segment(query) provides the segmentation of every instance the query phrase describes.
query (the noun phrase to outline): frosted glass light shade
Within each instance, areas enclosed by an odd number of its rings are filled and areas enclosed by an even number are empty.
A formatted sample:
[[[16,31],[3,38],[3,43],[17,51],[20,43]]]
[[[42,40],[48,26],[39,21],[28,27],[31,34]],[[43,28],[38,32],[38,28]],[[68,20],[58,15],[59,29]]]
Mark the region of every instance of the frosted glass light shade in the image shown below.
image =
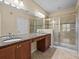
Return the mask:
[[[0,0],[1,3],[3,0]]]

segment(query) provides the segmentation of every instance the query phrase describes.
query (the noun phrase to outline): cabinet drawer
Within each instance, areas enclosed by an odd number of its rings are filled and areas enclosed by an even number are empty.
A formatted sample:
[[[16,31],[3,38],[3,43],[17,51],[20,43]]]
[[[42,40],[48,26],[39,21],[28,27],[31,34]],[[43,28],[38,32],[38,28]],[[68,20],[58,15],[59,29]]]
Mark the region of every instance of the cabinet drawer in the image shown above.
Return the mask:
[[[40,38],[36,38],[31,41],[34,42],[41,40],[46,38],[44,37],[38,37]]]

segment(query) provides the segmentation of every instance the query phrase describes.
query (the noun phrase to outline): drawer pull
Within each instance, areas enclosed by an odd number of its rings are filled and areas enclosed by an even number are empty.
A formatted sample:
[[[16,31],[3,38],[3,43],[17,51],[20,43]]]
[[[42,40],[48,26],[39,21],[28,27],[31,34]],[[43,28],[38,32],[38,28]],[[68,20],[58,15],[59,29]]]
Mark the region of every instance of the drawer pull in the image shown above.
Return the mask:
[[[17,48],[19,48],[18,45]]]
[[[21,47],[21,45],[18,46]]]

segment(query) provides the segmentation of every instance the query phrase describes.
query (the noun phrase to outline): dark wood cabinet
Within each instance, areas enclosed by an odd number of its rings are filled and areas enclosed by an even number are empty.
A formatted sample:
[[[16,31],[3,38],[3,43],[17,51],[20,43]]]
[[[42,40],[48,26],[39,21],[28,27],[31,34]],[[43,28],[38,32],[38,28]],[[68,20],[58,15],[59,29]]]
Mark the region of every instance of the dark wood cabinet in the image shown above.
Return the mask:
[[[37,49],[43,52],[47,50],[50,46],[51,44],[50,45],[51,41],[51,35],[48,35],[44,36],[41,40],[37,41]]]
[[[15,59],[15,51],[16,45],[13,45],[8,47],[2,48],[0,50],[0,59]]]
[[[0,59],[31,59],[31,43],[37,41],[37,48],[38,50],[43,52],[47,50],[49,48],[51,41],[51,35],[43,35],[45,36],[41,36],[34,38],[32,38],[29,40],[19,42],[9,45],[3,47],[1,48],[0,46]]]
[[[0,59],[31,59],[31,42],[29,41],[25,41],[27,42],[23,42],[15,44],[10,46],[4,47],[0,49]]]
[[[21,43],[17,44],[16,53],[16,59],[31,59],[31,45],[30,41],[28,41]]]

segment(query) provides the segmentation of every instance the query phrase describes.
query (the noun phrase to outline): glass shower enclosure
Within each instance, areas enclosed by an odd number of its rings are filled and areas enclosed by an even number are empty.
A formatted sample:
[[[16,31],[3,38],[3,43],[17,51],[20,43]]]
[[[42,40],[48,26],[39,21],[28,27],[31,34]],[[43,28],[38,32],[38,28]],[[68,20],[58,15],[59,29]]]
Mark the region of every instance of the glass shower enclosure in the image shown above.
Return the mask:
[[[75,18],[76,20],[75,15],[67,15],[69,16],[65,16],[53,18],[53,23],[52,21],[53,25],[53,30],[54,40],[54,44],[55,46],[59,46],[70,49],[75,50],[77,50],[77,45],[76,32],[76,22]]]

